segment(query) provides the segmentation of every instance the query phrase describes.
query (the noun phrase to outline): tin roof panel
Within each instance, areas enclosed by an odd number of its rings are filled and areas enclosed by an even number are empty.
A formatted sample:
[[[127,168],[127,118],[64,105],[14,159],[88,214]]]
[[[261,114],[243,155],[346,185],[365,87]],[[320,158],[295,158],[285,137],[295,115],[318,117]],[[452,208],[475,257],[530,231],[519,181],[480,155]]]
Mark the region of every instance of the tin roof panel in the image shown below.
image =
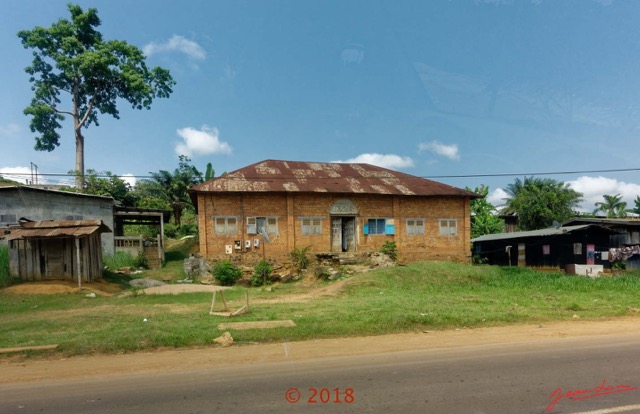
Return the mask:
[[[431,196],[459,196],[475,198],[480,196],[469,191],[419,177],[368,164],[344,163],[328,163],[270,160],[265,160],[207,181],[191,188],[190,193],[207,192],[317,192]]]

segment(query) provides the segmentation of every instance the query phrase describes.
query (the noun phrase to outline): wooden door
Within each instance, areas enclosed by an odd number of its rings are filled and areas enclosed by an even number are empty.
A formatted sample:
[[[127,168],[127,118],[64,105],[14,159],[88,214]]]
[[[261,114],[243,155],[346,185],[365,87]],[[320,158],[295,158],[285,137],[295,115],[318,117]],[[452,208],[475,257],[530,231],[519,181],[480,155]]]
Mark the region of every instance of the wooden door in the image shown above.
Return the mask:
[[[342,217],[331,217],[331,252],[342,252]]]
[[[62,240],[52,240],[44,243],[44,250],[45,270],[43,275],[43,279],[50,280],[65,279],[65,266],[64,243]]]

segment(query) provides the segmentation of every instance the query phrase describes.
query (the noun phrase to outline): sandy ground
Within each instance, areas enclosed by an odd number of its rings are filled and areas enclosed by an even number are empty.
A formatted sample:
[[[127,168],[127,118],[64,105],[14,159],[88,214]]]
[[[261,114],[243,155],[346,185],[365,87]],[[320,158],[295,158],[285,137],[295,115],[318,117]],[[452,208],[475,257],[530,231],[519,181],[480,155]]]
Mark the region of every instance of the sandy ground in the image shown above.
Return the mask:
[[[640,318],[627,318],[596,321],[585,321],[577,320],[541,325],[525,325],[442,331],[430,331],[393,335],[315,340],[300,342],[247,345],[233,345],[229,347],[222,347],[213,344],[209,347],[192,349],[158,351],[117,355],[104,355],[45,360],[31,360],[18,356],[0,362],[0,383],[11,383],[50,380],[75,379],[146,372],[161,372],[200,369],[204,367],[224,366],[310,359],[320,356],[332,357],[337,356],[361,355],[422,349],[433,349],[502,344],[518,345],[524,343],[541,342],[591,336],[598,337],[638,332],[640,328]]]

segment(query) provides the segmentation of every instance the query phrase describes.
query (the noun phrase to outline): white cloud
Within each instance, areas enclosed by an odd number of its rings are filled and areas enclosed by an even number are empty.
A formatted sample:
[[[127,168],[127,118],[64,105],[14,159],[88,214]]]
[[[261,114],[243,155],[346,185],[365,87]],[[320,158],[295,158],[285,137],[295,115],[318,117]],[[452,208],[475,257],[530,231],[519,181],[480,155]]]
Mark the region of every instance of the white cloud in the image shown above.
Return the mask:
[[[393,154],[365,153],[344,161],[331,161],[338,163],[365,163],[375,165],[380,167],[392,169],[407,168],[414,166],[413,160],[409,157],[405,157]]]
[[[627,208],[633,208],[636,196],[640,196],[640,184],[629,183],[610,178],[600,176],[596,177],[582,176],[575,180],[566,182],[571,188],[583,194],[583,202],[581,206],[582,211],[592,212],[595,207],[594,203],[604,201],[603,195],[615,195],[620,194],[623,201],[627,202]]]
[[[447,145],[443,144],[436,140],[433,141],[420,143],[419,142],[418,149],[420,152],[425,151],[429,151],[438,155],[446,157],[452,160],[459,160],[460,158],[457,144]]]
[[[32,180],[31,169],[30,167],[25,167],[17,166],[15,167],[4,167],[0,168],[0,176],[6,179],[19,182],[24,184]],[[35,182],[35,176],[34,179]]]
[[[497,208],[503,207],[506,203],[506,199],[508,198],[508,194],[501,187],[489,192],[487,196],[487,201]]]
[[[595,202],[600,202],[604,201],[603,195],[615,195],[620,194],[622,198],[627,204],[627,208],[633,208],[635,205],[634,201],[636,196],[640,196],[640,184],[629,183],[610,178],[599,176],[597,177],[583,176],[575,180],[565,182],[574,190],[583,194],[582,198],[583,200],[578,210],[584,212],[592,212],[595,208]],[[500,206],[505,204],[505,198],[509,198],[507,194],[501,187],[488,194],[487,200],[495,206]]]
[[[131,187],[135,187],[135,185],[137,181],[136,177],[132,174],[130,173],[126,173],[119,177],[124,181],[127,182]]]
[[[152,42],[144,46],[143,49],[144,54],[148,57],[158,53],[169,52],[180,52],[195,60],[204,60],[206,57],[206,51],[197,43],[178,35],[174,34],[169,40],[163,43],[158,43]]]
[[[177,133],[184,141],[176,145],[175,150],[178,155],[184,155],[189,156],[198,155],[221,154],[231,154],[231,148],[229,144],[220,140],[219,136],[219,132],[217,128],[211,128],[204,126],[199,130],[189,127],[178,129]]]

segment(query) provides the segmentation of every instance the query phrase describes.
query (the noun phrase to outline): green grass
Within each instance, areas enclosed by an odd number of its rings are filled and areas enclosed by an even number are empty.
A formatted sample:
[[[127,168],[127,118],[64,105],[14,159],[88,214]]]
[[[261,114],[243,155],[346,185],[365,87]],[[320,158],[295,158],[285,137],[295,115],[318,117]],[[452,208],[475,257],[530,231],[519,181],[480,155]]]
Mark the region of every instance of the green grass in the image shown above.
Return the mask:
[[[68,355],[91,353],[111,353],[170,347],[209,346],[212,339],[223,333],[216,327],[220,322],[293,319],[298,327],[239,331],[229,331],[237,342],[258,342],[291,341],[319,338],[385,334],[403,332],[525,323],[536,323],[573,318],[577,314],[583,319],[594,319],[630,316],[629,308],[640,308],[640,273],[594,279],[561,274],[541,273],[526,269],[485,266],[470,266],[441,262],[423,262],[401,267],[381,269],[353,276],[346,280],[336,296],[321,296],[306,302],[266,302],[265,299],[285,298],[309,291],[310,287],[294,283],[276,285],[272,292],[259,288],[250,288],[251,313],[230,319],[208,315],[211,294],[155,295],[137,295],[87,298],[82,294],[40,295],[19,295],[0,293],[0,347],[8,347],[60,343],[59,352]],[[238,309],[242,304],[244,288],[235,288],[225,293],[230,306]],[[325,287],[337,282],[327,282],[318,286]]]
[[[0,245],[0,287],[8,286],[11,282],[11,278],[9,265],[9,258],[8,247]]]
[[[109,269],[115,270],[126,267],[136,268],[144,266],[144,260],[141,255],[136,257],[127,252],[120,251],[116,251],[113,255],[105,255],[103,259],[105,266]]]

